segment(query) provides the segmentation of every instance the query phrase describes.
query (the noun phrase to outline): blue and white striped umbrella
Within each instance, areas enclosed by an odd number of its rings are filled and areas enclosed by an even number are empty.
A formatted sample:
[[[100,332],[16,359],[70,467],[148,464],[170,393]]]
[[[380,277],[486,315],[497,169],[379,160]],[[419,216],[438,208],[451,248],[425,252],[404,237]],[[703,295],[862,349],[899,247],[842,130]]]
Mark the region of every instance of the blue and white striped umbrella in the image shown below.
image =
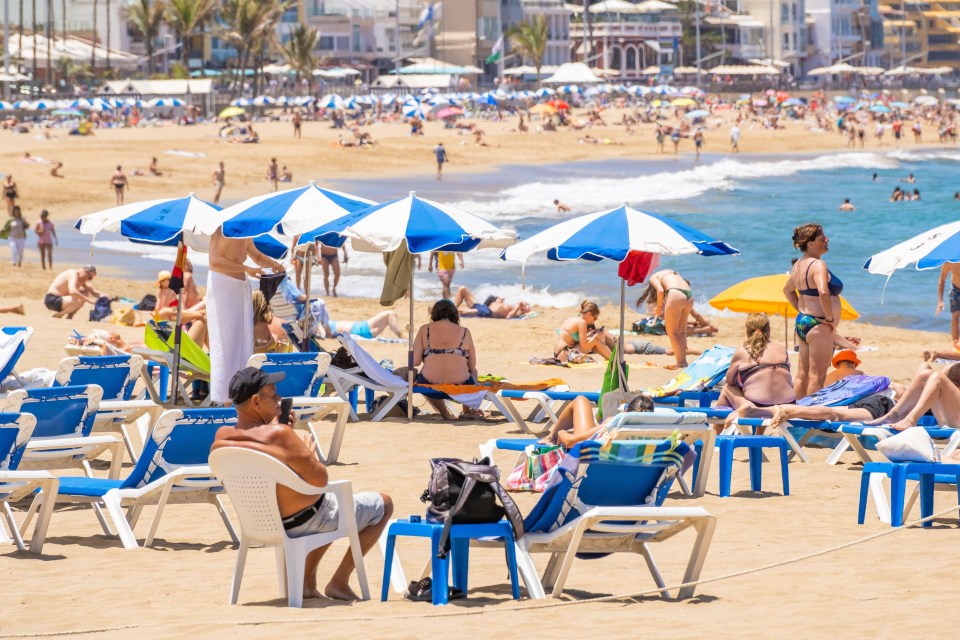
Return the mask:
[[[246,200],[223,210],[218,219],[211,219],[210,223],[201,226],[201,231],[211,234],[222,221],[224,235],[230,237],[255,237],[274,232],[287,236],[293,236],[310,230],[346,215],[371,206],[374,202],[361,197],[321,188],[312,180],[307,186],[263,195]]]
[[[14,102],[13,108],[18,110],[23,109],[30,109],[32,102],[28,100],[19,100]]]
[[[960,262],[960,221],[954,221],[926,231],[872,256],[864,264],[863,269],[873,274],[891,276],[897,270],[915,264],[918,270],[936,269],[945,263]]]
[[[69,103],[69,108],[76,109],[89,109],[94,105],[91,101],[85,98],[79,98],[70,102]]]
[[[14,108],[13,104],[0,100],[0,111],[7,110],[13,110]]]
[[[229,106],[250,106],[252,103],[250,99],[241,97],[233,100],[229,103]]]
[[[56,102],[48,100],[40,99],[29,104],[28,109],[35,111],[42,111],[51,110],[57,108]]]
[[[411,102],[406,104],[402,107],[402,114],[406,117],[414,117],[425,118],[431,109],[428,104]]]
[[[294,99],[286,96],[280,96],[275,100],[275,104],[279,106],[286,106],[290,104],[294,104]]]
[[[264,95],[255,97],[252,101],[252,105],[261,107],[266,106],[270,106],[276,103],[276,100],[272,97]]]
[[[340,109],[344,108],[344,100],[339,94],[328,94],[321,98],[318,106],[321,108],[330,109]]]
[[[420,198],[412,192],[405,198],[371,206],[342,217],[304,234],[303,239],[317,239],[329,246],[341,246],[349,237],[354,250],[366,252],[387,252],[395,250],[405,243],[411,253],[418,254],[438,250],[464,252],[476,248],[509,246],[516,241],[516,232],[499,228],[476,215],[451,206]]]
[[[584,260],[599,261],[606,259],[622,262],[632,250],[665,255],[698,254],[708,256],[738,254],[738,250],[682,223],[658,215],[642,212],[624,205],[615,209],[579,216],[548,228],[501,252],[501,259],[525,263],[533,254],[545,252],[548,259],[556,261]],[[625,382],[624,344],[625,282],[621,277],[620,300],[620,328],[618,351],[621,380]]]
[[[539,89],[535,92],[536,96],[541,97],[548,97],[556,95],[557,92],[551,88],[544,87]]]
[[[167,246],[176,246],[182,237],[186,245],[195,250],[208,251],[211,232],[201,231],[201,225],[206,227],[223,219],[220,207],[200,200],[192,193],[182,198],[154,200],[127,204],[83,216],[74,227],[82,233],[94,236],[102,232],[118,232],[124,237],[134,242]],[[278,260],[286,252],[286,244],[268,236],[255,238],[255,243],[260,250]],[[213,224],[213,231],[218,224]]]
[[[144,103],[141,99],[133,98],[128,98],[123,101],[124,106],[128,106],[132,107],[143,108]]]
[[[408,197],[367,208],[332,222],[302,236],[301,241],[315,238],[329,246],[340,246],[350,237],[353,250],[364,252],[387,252],[396,250],[405,245],[411,253],[418,254],[436,250],[453,251],[468,251],[476,248],[508,246],[516,241],[516,232],[499,228],[471,213],[446,205],[418,198],[411,192]],[[413,369],[413,340],[408,340],[408,418],[412,419]],[[410,325],[413,326],[414,297],[412,293],[414,273],[411,262],[410,283]]]
[[[561,94],[569,95],[574,94],[580,94],[582,89],[577,85],[563,85],[557,88],[557,92]]]
[[[151,100],[146,103],[146,107],[156,108],[177,107],[181,107],[186,105],[185,101],[181,99],[173,97],[166,97],[162,98],[156,98]]]
[[[631,250],[667,255],[699,254],[704,255],[732,255],[740,252],[730,246],[680,222],[658,215],[639,211],[625,205],[615,209],[579,216],[548,228],[504,250],[501,254],[503,260],[525,262],[533,254],[546,252],[548,259],[562,261],[583,259],[593,261],[608,259],[621,262]]]

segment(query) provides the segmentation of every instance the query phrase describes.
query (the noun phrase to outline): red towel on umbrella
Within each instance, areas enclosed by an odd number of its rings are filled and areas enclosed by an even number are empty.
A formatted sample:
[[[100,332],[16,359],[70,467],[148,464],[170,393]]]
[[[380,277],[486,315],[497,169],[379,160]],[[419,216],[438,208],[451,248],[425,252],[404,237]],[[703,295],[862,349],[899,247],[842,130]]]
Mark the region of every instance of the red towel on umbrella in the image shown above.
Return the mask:
[[[659,254],[637,251],[630,251],[624,260],[619,264],[618,275],[626,281],[628,286],[633,286],[644,281],[647,277],[659,264]]]

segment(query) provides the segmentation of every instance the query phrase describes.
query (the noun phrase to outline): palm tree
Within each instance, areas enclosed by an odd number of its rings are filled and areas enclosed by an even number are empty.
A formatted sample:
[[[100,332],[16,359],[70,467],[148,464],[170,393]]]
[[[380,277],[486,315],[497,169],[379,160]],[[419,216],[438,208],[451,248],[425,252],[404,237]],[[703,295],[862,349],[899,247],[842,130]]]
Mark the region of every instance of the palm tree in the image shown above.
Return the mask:
[[[164,18],[166,6],[163,0],[136,0],[129,7],[129,18],[144,37],[147,57],[147,67],[148,75],[152,76],[155,72],[154,45]]]
[[[536,15],[532,20],[522,22],[507,31],[507,35],[514,50],[525,58],[530,58],[536,70],[539,82],[540,70],[542,66],[542,60],[549,36],[546,21],[544,15]]]
[[[320,32],[301,23],[289,34],[289,38],[282,48],[284,56],[287,62],[296,72],[296,80],[298,84],[302,76],[310,77],[317,64],[313,51],[316,47]]]
[[[240,74],[248,67],[252,53],[256,52],[257,68],[261,68],[265,49],[275,35],[275,25],[289,5],[285,0],[226,0],[221,7],[220,17],[223,23],[219,36],[236,47],[238,54],[237,58]],[[237,95],[242,94],[243,80],[236,82]]]
[[[214,4],[212,0],[170,0],[167,9],[167,21],[180,40],[182,63],[185,68],[189,70],[190,39],[213,12]]]

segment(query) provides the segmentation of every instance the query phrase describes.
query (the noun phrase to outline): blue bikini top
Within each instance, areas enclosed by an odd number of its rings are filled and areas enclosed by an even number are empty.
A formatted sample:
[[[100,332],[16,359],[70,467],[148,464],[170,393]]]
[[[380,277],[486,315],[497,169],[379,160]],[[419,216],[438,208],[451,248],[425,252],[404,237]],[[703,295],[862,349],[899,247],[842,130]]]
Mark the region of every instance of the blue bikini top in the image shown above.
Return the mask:
[[[843,290],[843,282],[828,269],[829,280],[828,281],[828,291],[831,296],[839,296]],[[815,288],[809,288],[805,289],[800,289],[799,292],[802,295],[815,296],[819,296],[819,290]],[[813,262],[818,260],[811,260],[808,264],[804,279],[805,283],[809,283],[808,274]]]

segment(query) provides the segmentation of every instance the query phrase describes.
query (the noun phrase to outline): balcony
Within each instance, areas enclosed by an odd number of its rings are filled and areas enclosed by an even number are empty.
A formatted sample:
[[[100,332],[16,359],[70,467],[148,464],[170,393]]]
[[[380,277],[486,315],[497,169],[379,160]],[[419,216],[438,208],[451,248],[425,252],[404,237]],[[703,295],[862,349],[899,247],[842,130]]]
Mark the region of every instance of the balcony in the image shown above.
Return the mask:
[[[616,38],[651,39],[670,39],[682,36],[682,25],[678,22],[641,23],[637,22],[625,23],[592,23],[592,33],[594,38]],[[581,38],[586,35],[583,23],[571,23],[569,33],[572,39]]]

